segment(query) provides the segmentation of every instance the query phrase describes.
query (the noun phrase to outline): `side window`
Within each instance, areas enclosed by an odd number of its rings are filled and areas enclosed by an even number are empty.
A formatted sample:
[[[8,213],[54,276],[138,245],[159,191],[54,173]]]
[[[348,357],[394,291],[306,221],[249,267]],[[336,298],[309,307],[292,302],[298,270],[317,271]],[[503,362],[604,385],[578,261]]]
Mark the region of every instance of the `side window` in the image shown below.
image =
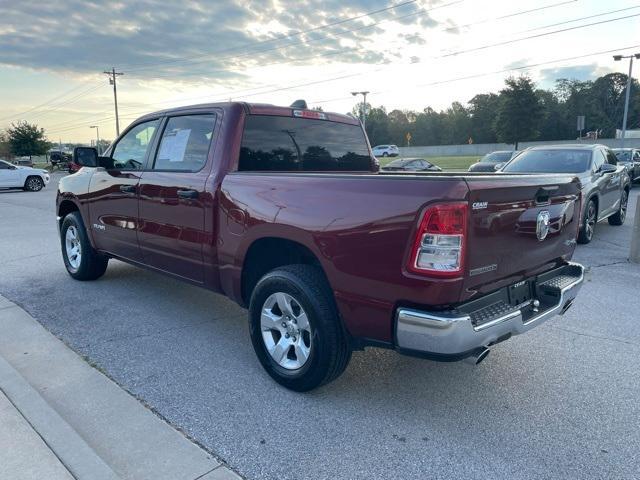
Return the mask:
[[[0,162],[0,169],[4,169],[8,170],[9,169],[9,165],[3,162]]]
[[[112,154],[113,166],[112,168],[122,170],[139,170],[143,169],[146,155],[152,141],[155,132],[159,123],[158,119],[142,123],[132,128],[116,145]]]
[[[594,155],[594,160],[593,164],[592,171],[595,172],[599,171],[602,166],[605,162],[605,158],[604,154],[601,150],[597,150]]]
[[[152,169],[159,170],[174,170],[194,172],[201,170],[205,164],[211,142],[215,120],[215,114],[204,114],[200,115],[188,115],[169,118],[163,133],[159,149]]]
[[[607,163],[614,165],[617,165],[618,161],[616,156],[613,152],[613,151],[607,149],[605,151],[607,159]]]

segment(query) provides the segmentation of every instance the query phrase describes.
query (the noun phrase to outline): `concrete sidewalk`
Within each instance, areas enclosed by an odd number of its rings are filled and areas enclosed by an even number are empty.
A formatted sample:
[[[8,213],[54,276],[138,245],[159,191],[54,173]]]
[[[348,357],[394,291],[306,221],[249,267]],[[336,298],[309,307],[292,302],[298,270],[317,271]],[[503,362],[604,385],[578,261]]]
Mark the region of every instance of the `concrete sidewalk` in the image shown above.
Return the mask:
[[[241,478],[177,431],[64,345],[21,308],[0,295],[0,479],[97,480],[125,479],[146,480],[236,480]]]

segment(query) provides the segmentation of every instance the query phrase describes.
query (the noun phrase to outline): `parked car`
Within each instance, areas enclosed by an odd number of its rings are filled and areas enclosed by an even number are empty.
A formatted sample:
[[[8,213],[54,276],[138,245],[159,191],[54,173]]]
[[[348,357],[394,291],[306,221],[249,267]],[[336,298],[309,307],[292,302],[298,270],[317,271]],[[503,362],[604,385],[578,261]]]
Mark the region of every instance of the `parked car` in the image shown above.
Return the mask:
[[[615,148],[613,151],[617,157],[618,163],[625,166],[632,182],[640,179],[640,149],[630,148]]]
[[[85,168],[60,180],[56,206],[64,266],[73,279],[93,280],[104,274],[110,257],[147,268],[226,295],[249,310],[249,331],[257,357],[269,375],[287,388],[304,392],[337,378],[346,369],[352,350],[374,345],[441,361],[468,359],[476,364],[487,356],[489,347],[530,329],[570,307],[583,281],[583,267],[571,262],[579,220],[580,185],[573,175],[507,175],[491,178],[453,174],[379,174],[360,121],[349,116],[297,108],[232,102],[171,109],[147,115],[133,122],[100,158],[92,147],[76,148],[75,159]],[[516,215],[500,229],[488,234],[473,227],[487,215]]]
[[[48,171],[30,167],[14,165],[4,160],[0,160],[0,188],[21,188],[28,191],[39,191],[49,183],[50,177]]]
[[[581,224],[577,242],[585,244],[592,240],[596,224],[607,218],[610,225],[622,225],[626,217],[630,180],[625,167],[617,165],[617,159],[612,150],[603,145],[562,145],[534,147],[525,150],[499,170],[506,173],[566,173],[578,175],[582,186],[582,201]]]
[[[470,166],[468,170],[470,172],[495,172],[496,168],[507,162],[519,152],[515,151],[496,151],[486,155],[478,162]]]
[[[31,158],[27,156],[23,156],[23,157],[16,158],[13,162],[14,165],[20,166],[33,167],[33,162]]]
[[[375,157],[395,157],[399,155],[399,148],[395,145],[380,145],[373,147],[372,151]]]
[[[421,158],[406,158],[402,159],[396,159],[380,169],[383,171],[412,171],[416,172],[423,171],[442,171],[441,168]]]
[[[68,169],[68,164],[72,161],[72,156],[67,152],[62,151],[58,150],[50,150],[49,153],[49,160],[53,167],[57,167],[61,169]]]

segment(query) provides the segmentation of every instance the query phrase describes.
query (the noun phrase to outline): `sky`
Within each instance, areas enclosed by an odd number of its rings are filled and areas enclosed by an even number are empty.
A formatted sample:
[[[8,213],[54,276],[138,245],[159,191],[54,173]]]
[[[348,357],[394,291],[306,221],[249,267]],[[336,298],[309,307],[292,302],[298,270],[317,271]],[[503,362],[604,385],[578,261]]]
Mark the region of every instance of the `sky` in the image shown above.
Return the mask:
[[[351,92],[369,90],[368,103],[392,109],[445,109],[454,101],[465,103],[478,93],[499,92],[506,77],[529,74],[540,88],[552,88],[557,78],[593,79],[614,71],[627,71],[629,63],[613,62],[613,53],[640,53],[640,1],[623,0],[395,0],[246,0],[208,1],[130,0],[103,2],[80,0],[53,1],[0,0],[0,130],[21,119],[40,125],[52,142],[88,142],[95,137],[97,124],[102,139],[115,139],[114,93],[104,72],[114,67],[124,74],[117,78],[121,130],[142,114],[175,106],[233,100],[289,105],[295,99],[305,99],[310,106],[321,106],[325,111],[350,112],[358,99]]]

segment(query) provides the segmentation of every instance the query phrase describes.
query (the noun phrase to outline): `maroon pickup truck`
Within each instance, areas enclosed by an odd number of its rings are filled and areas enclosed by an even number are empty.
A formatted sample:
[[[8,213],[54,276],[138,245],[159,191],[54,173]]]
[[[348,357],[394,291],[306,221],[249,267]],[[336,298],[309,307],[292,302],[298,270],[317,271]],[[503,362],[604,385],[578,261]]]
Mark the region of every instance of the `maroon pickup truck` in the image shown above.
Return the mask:
[[[580,184],[573,176],[540,174],[381,173],[360,123],[350,116],[308,110],[304,104],[285,107],[235,102],[194,106],[152,113],[134,121],[100,158],[92,148],[76,149],[74,161],[84,167],[61,180],[56,202],[62,254],[67,271],[77,280],[94,280],[103,275],[111,258],[157,271],[224,294],[249,310],[251,339],[260,363],[277,382],[296,391],[306,391],[337,378],[345,370],[353,350],[373,345],[440,361],[470,360],[478,364],[487,354],[489,347],[532,328],[570,307],[583,281],[583,267],[571,262],[580,220]]]

